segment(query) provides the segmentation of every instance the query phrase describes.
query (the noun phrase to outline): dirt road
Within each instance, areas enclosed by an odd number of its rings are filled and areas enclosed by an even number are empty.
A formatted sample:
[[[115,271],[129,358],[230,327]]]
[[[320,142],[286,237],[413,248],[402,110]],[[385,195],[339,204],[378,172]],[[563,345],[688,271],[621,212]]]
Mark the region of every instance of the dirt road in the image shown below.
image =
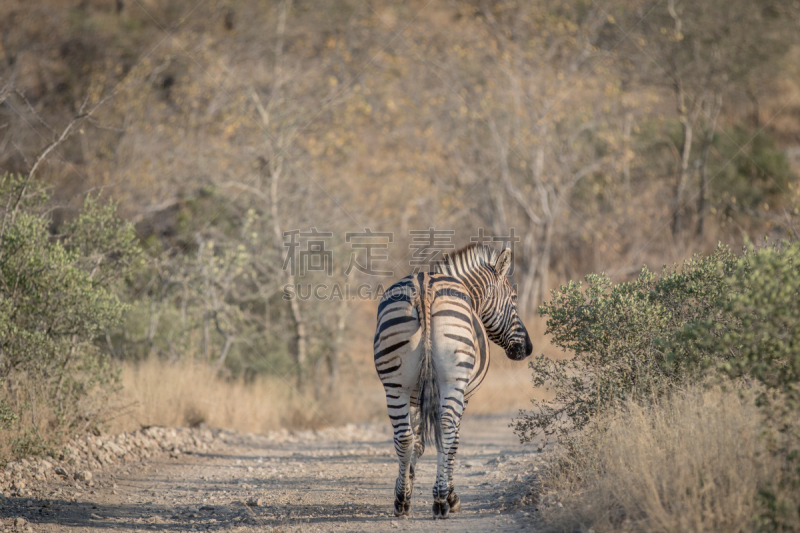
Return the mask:
[[[353,426],[322,431],[261,436],[221,433],[211,452],[199,454],[162,455],[144,463],[96,473],[92,488],[69,479],[52,482],[46,498],[11,498],[3,501],[3,523],[9,530],[53,532],[96,532],[116,530],[183,531],[401,531],[473,532],[531,530],[531,508],[514,504],[527,493],[540,463],[534,445],[521,446],[507,426],[510,416],[465,417],[456,469],[456,486],[464,511],[444,521],[431,520],[432,488],[435,471],[435,454],[426,454],[420,461],[410,519],[397,519],[392,516],[393,490],[397,467],[388,423]]]

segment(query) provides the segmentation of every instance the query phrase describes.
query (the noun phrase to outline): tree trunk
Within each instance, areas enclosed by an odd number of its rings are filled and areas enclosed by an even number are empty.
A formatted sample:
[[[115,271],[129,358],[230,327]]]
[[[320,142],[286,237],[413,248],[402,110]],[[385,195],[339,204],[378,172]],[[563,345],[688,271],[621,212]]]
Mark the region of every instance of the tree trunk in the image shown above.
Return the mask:
[[[224,345],[216,363],[216,369],[219,370],[224,364],[228,353],[230,348],[233,341],[233,335],[227,334],[225,336],[225,340]]]
[[[538,304],[541,302],[549,287],[549,269],[551,257],[552,239],[554,228],[554,220],[547,220],[543,226],[542,231],[542,239],[539,247],[537,260],[535,264],[535,270],[532,288],[532,293],[528,301],[524,302],[521,312],[524,316],[531,311],[535,312],[538,308]]]
[[[707,165],[710,149],[713,141],[716,123],[718,117],[722,106],[722,94],[717,94],[711,111],[710,124],[703,144],[700,174],[700,189],[697,206],[698,216],[696,235],[702,237],[704,230],[704,221],[706,209],[707,193]]]
[[[203,345],[202,347],[203,355],[207,362],[210,361],[210,346],[211,342],[210,335],[210,321],[209,312],[207,306],[206,307],[203,314]]]
[[[295,330],[294,347],[294,359],[296,367],[297,377],[297,388],[300,393],[304,392],[305,386],[305,367],[307,352],[307,343],[306,326],[302,316],[297,298],[291,298],[289,301]]]
[[[753,108],[751,116],[752,126],[756,131],[760,129],[761,126],[760,121],[760,106],[757,95],[755,93],[752,89],[748,89],[746,92],[748,98],[752,104]]]
[[[304,392],[305,384],[305,367],[307,355],[307,330],[297,298],[289,298],[289,304],[294,327],[293,359],[295,363],[297,375],[297,387],[300,392]],[[270,186],[270,211],[273,224],[273,232],[279,253],[283,251],[283,234],[280,227],[278,208],[278,186],[283,167],[283,160],[282,155],[276,154],[270,160],[269,170],[271,179]],[[295,278],[292,272],[284,271],[287,284],[295,284]]]
[[[153,355],[155,348],[154,339],[160,319],[160,309],[157,309],[157,305],[155,301],[155,296],[153,296],[150,305],[150,321],[147,338],[149,355]]]
[[[623,172],[623,179],[626,189],[630,190],[630,157],[631,151],[630,144],[631,133],[633,118],[633,114],[630,112],[626,112],[623,125],[623,148],[624,150],[622,174]]]
[[[348,300],[344,297],[340,303],[337,315],[337,322],[333,346],[327,357],[328,375],[328,392],[331,396],[336,392],[339,380],[341,355],[344,343],[344,336],[346,328],[347,306]],[[355,277],[355,270],[351,270],[346,279],[346,283],[351,283]]]
[[[682,201],[689,174],[689,165],[690,161],[693,132],[693,126],[688,116],[684,113],[680,117],[683,133],[683,141],[680,172],[678,181],[676,185],[673,210],[672,223],[672,233],[674,237],[682,230]]]
[[[537,262],[539,258],[535,255],[534,246],[534,227],[529,227],[525,240],[524,248],[525,252],[526,270],[523,276],[521,289],[518,295],[520,317],[526,317],[534,286],[536,282]]]
[[[545,228],[545,242],[541,256],[540,265],[540,288],[537,295],[537,298],[533,301],[534,311],[538,309],[538,305],[547,293],[549,289],[549,271],[551,259],[552,241],[553,234],[554,232],[555,220],[549,222]]]

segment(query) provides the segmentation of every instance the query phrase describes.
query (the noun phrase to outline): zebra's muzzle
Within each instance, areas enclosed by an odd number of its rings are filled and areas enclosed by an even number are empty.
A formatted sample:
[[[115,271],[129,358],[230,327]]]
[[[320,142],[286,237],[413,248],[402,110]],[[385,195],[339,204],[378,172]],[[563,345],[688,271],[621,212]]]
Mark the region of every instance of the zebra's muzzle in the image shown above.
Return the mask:
[[[506,350],[506,354],[509,359],[517,361],[521,361],[527,357],[532,353],[532,343],[527,337],[525,343],[514,343]]]
[[[520,361],[531,355],[534,347],[526,330],[525,332],[524,340],[520,342],[513,342],[506,351],[507,357],[512,360]]]

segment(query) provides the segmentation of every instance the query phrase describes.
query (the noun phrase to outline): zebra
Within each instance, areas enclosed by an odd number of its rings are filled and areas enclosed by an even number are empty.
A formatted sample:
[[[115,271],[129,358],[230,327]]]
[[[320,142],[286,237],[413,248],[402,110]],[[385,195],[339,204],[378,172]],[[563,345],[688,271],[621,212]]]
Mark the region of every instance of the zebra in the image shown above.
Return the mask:
[[[388,414],[393,428],[395,449],[399,460],[399,472],[395,486],[394,515],[400,516],[409,514],[416,462],[433,438],[437,449],[437,475],[433,490],[433,518],[447,518],[449,513],[461,511],[460,500],[453,489],[453,466],[459,440],[459,426],[467,401],[484,380],[489,366],[489,339],[503,347],[510,359],[520,361],[532,353],[532,342],[517,312],[517,294],[506,275],[512,262],[511,249],[505,249],[500,253],[489,247],[472,244],[446,256],[444,261],[436,265],[435,272],[413,274],[398,281],[385,292],[378,305],[376,330],[374,340],[374,363],[386,393]]]

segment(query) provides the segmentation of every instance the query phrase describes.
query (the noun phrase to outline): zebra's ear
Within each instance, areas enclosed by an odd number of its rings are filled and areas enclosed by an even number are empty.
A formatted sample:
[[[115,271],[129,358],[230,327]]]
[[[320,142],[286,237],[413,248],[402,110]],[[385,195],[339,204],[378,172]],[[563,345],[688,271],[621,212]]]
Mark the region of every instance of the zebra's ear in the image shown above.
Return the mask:
[[[510,249],[507,248],[502,251],[497,260],[494,266],[495,270],[501,277],[505,277],[512,264],[512,254]]]

